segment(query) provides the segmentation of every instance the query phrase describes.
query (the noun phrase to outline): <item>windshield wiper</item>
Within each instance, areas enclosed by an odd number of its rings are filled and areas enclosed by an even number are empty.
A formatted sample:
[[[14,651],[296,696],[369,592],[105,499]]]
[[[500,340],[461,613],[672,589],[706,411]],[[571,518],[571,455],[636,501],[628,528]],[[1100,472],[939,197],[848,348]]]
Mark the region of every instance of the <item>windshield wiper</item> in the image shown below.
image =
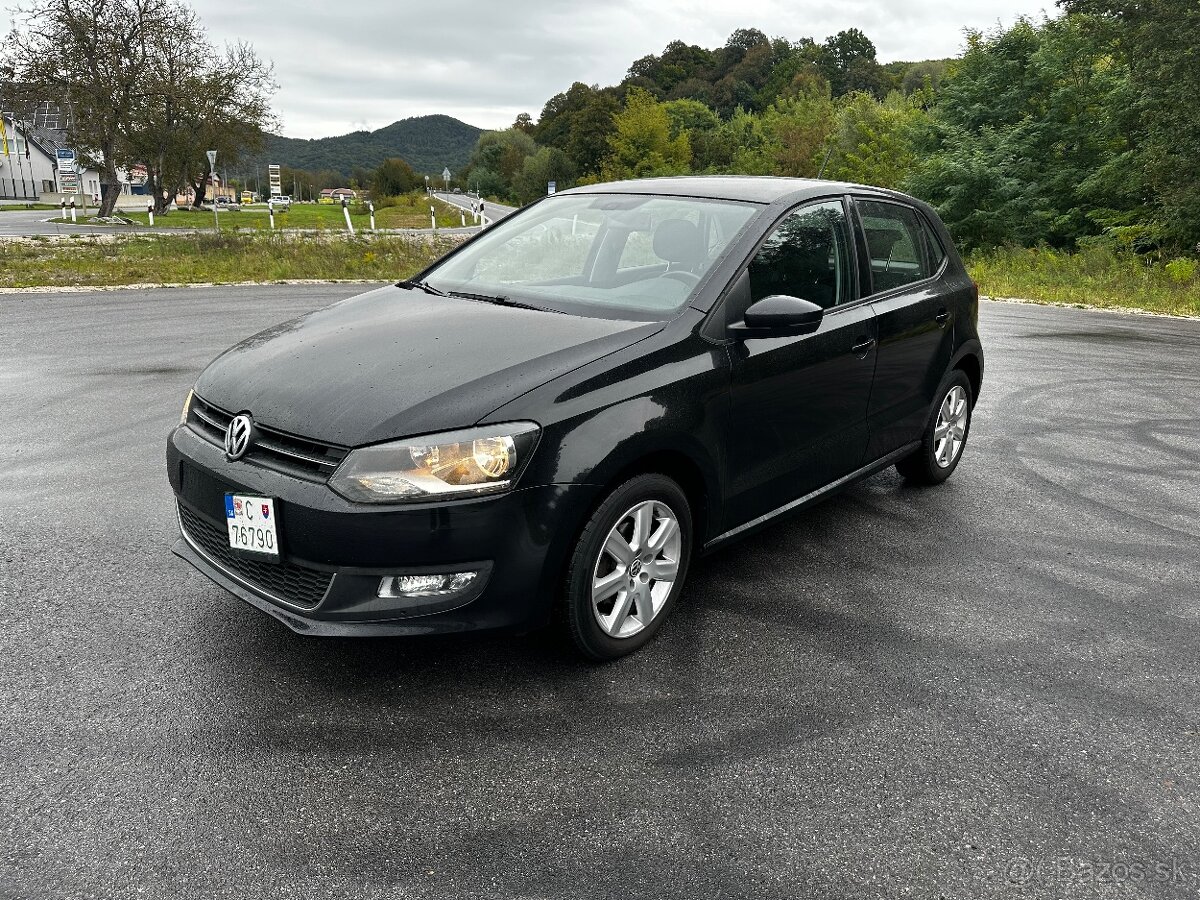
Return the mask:
[[[547,312],[557,312],[559,311],[542,307],[515,301],[505,296],[499,295],[490,295],[456,291],[449,291],[449,296],[489,303],[501,306]]]
[[[434,287],[425,281],[416,281],[406,280],[398,283],[399,287],[419,289],[429,294],[444,297],[448,294]]]

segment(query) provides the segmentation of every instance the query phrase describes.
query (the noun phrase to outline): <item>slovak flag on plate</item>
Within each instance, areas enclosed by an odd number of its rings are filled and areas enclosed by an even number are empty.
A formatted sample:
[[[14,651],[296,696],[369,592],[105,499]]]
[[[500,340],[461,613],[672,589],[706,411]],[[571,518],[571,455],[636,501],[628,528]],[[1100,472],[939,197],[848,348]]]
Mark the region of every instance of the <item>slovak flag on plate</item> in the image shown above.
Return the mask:
[[[270,514],[269,505],[265,504],[261,505],[262,514],[264,519],[268,519]]]

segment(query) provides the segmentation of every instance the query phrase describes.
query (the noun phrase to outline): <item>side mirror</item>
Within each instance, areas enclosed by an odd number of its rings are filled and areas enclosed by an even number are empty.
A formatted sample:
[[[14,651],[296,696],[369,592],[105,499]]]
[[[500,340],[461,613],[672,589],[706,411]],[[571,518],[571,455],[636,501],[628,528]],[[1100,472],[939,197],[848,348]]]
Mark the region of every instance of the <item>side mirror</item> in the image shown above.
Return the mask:
[[[730,324],[727,328],[728,333],[737,339],[795,336],[815,333],[823,322],[824,309],[810,301],[786,295],[772,295],[755,302],[746,310],[743,323]]]

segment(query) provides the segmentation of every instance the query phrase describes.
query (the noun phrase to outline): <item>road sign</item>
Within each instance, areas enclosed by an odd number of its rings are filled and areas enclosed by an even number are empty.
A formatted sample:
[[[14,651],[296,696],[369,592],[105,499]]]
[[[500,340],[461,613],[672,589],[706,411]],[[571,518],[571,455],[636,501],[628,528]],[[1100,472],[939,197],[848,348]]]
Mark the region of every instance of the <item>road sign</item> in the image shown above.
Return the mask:
[[[451,177],[451,173],[447,166],[443,170],[442,177],[448,188],[449,182]]]
[[[72,173],[76,172],[76,153],[73,149],[65,148],[56,148],[56,162],[59,173]]]
[[[217,151],[215,150],[208,150],[206,153],[209,162],[210,168],[215,176],[215,166]]]
[[[552,195],[556,193],[556,181],[549,181],[548,184],[547,194]]]
[[[60,193],[67,194],[77,193],[79,189],[79,184],[78,175],[73,172],[62,172],[60,171],[57,176],[58,184]]]

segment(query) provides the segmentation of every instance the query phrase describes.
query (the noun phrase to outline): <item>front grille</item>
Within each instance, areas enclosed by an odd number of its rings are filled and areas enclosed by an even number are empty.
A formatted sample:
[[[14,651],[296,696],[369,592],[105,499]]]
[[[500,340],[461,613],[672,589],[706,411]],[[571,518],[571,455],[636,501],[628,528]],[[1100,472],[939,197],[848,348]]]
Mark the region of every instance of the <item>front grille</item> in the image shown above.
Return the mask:
[[[255,423],[255,437],[243,460],[311,481],[325,481],[350,451],[346,448],[292,435]],[[234,414],[213,405],[194,395],[187,420],[193,431],[211,443],[223,448],[226,429]]]
[[[268,596],[302,608],[312,608],[318,605],[327,591],[333,576],[329,573],[282,561],[278,563],[263,562],[237,554],[228,546],[228,533],[193,512],[181,502],[178,507],[182,528],[187,538],[218,567],[237,576],[250,587]]]

